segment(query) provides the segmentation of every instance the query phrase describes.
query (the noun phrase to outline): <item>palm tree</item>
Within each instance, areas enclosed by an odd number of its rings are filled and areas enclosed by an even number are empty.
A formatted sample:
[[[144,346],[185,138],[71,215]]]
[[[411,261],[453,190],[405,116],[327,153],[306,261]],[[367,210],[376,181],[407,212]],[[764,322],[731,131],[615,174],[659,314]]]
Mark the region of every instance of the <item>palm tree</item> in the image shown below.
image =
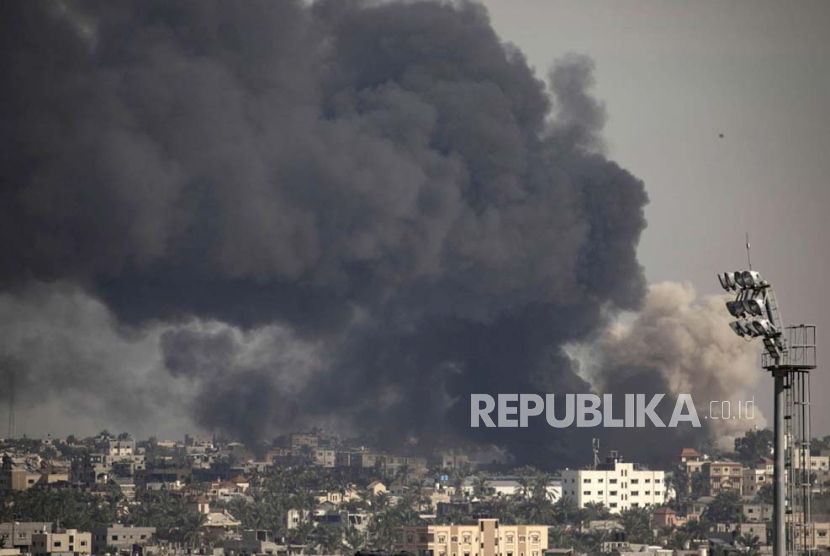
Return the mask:
[[[745,547],[751,549],[755,549],[760,543],[760,538],[756,535],[746,534],[742,535],[738,538],[738,542]]]
[[[493,489],[488,485],[488,480],[485,476],[479,475],[474,478],[473,487],[474,496],[480,499],[485,498],[491,494]]]
[[[556,499],[556,495],[553,489],[548,488],[552,480],[551,475],[546,473],[539,473],[533,480],[533,495],[546,498],[553,503]]]
[[[650,524],[651,520],[650,511],[646,508],[630,508],[620,512],[620,523],[627,534],[630,541],[636,543],[649,542],[652,536]]]
[[[200,512],[191,511],[184,514],[179,527],[179,533],[181,541],[193,549],[198,546],[202,533],[201,529],[207,523],[207,516]]]
[[[301,553],[305,555],[308,542],[314,531],[315,525],[309,520],[305,521],[301,521],[297,526],[290,530],[290,537],[293,543],[302,545]]]
[[[355,526],[350,526],[345,530],[344,537],[344,547],[343,556],[347,556],[347,554],[352,554],[364,548],[366,544],[366,538],[364,534],[360,532]]]

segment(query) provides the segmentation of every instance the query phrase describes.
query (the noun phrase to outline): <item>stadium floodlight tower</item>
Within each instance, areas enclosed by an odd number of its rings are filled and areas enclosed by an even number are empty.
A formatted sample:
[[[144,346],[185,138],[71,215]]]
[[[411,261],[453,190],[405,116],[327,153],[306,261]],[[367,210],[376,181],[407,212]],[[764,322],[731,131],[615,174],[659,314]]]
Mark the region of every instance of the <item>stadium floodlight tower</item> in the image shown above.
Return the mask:
[[[735,299],[726,303],[729,313],[737,319],[729,325],[737,335],[748,341],[761,337],[765,349],[762,355],[762,367],[770,372],[774,379],[774,509],[773,556],[804,556],[814,549],[814,534],[811,522],[810,441],[810,388],[809,371],[816,368],[816,331],[814,325],[784,326],[772,286],[756,271],[752,270],[750,261],[750,270],[723,273],[718,276],[721,285],[727,292],[735,293]]]

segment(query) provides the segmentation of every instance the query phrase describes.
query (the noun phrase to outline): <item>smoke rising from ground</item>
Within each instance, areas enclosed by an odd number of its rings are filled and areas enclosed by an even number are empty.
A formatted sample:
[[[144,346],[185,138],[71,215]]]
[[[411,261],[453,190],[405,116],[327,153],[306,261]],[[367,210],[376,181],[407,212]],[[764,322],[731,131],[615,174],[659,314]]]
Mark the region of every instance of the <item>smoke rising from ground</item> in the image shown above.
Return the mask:
[[[639,309],[647,289],[636,254],[647,196],[642,182],[601,154],[605,107],[591,96],[593,63],[573,54],[554,64],[548,85],[537,78],[517,48],[501,43],[482,7],[467,3],[249,2],[238,4],[212,2],[81,3],[9,2],[2,5],[0,117],[7,125],[0,144],[0,237],[4,250],[0,271],[11,322],[32,289],[71,288],[92,303],[115,348],[153,351],[144,367],[180,389],[134,393],[135,403],[185,407],[198,425],[254,441],[293,427],[335,423],[341,428],[372,432],[391,448],[414,436],[425,446],[467,440],[504,446],[519,459],[547,466],[584,459],[568,448],[585,440],[575,431],[470,431],[469,393],[581,392],[592,388],[561,347],[597,337],[618,311]],[[88,335],[69,335],[65,343],[82,351],[58,365],[37,362],[21,344],[4,350],[22,375],[37,366],[41,379],[61,375],[70,389],[84,390],[91,364],[105,366],[112,384],[137,382],[138,369],[85,350],[99,338],[92,325]],[[640,373],[619,388],[630,389],[678,378],[634,359]],[[58,332],[46,328],[30,335],[50,344]],[[103,406],[117,402],[105,388],[95,394]]]

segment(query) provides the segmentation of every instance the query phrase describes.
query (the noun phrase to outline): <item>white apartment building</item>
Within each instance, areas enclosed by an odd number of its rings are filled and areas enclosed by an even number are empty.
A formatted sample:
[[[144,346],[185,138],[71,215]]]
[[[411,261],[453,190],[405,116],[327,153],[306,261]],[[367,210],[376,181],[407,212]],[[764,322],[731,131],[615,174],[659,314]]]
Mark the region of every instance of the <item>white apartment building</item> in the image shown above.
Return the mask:
[[[664,481],[665,475],[663,471],[648,470],[635,463],[625,463],[612,451],[612,456],[607,459],[606,463],[598,465],[596,469],[568,470],[562,471],[562,495],[575,501],[580,509],[589,503],[601,503],[613,513],[632,508],[664,504],[669,498]]]

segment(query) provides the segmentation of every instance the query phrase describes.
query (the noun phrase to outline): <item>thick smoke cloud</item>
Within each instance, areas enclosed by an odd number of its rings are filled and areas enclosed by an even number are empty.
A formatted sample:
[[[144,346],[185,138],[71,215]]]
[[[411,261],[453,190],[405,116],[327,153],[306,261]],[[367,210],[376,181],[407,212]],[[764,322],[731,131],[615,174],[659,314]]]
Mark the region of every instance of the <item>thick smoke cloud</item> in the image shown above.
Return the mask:
[[[758,367],[758,353],[752,343],[737,341],[729,326],[729,314],[723,310],[726,296],[707,296],[699,298],[691,285],[665,282],[651,286],[641,309],[635,315],[624,315],[603,331],[600,337],[581,344],[568,346],[566,350],[577,363],[580,375],[600,392],[642,392],[648,395],[662,393],[666,394],[662,415],[667,422],[678,394],[691,393],[703,430],[690,431],[687,427],[660,431],[661,442],[669,453],[677,453],[683,446],[697,445],[701,439],[708,437],[727,450],[732,450],[736,437],[755,427],[762,428],[767,425],[764,416],[753,402],[752,420],[738,413],[752,397],[749,393],[763,374]],[[626,431],[625,446],[634,453],[647,452],[654,441],[653,428],[640,431]],[[729,402],[732,419],[722,419],[723,401]],[[611,442],[620,442],[620,434],[611,430]],[[710,409],[712,401],[718,402]]]
[[[467,441],[502,444],[519,459],[548,467],[584,459],[572,447],[586,436],[583,431],[469,429],[470,392],[581,392],[593,388],[561,347],[597,337],[618,311],[639,309],[647,289],[636,255],[647,199],[643,183],[601,154],[605,108],[591,96],[593,62],[568,55],[552,67],[548,86],[534,75],[520,51],[501,42],[480,5],[428,2],[381,4],[322,0],[310,6],[297,2],[61,2],[7,2],[2,4],[0,119],[6,124],[0,147],[0,237],[3,247],[0,284],[11,300],[46,282],[77,288],[98,301],[120,336],[153,344],[153,368],[190,388],[179,398],[199,425],[253,441],[295,426],[321,423],[374,433],[391,448],[414,436],[424,445]],[[642,375],[617,391],[649,385],[663,372],[635,361]],[[72,385],[85,380],[80,364],[60,369]],[[129,384],[133,369],[113,365]],[[17,351],[21,369],[29,365],[27,351]]]

